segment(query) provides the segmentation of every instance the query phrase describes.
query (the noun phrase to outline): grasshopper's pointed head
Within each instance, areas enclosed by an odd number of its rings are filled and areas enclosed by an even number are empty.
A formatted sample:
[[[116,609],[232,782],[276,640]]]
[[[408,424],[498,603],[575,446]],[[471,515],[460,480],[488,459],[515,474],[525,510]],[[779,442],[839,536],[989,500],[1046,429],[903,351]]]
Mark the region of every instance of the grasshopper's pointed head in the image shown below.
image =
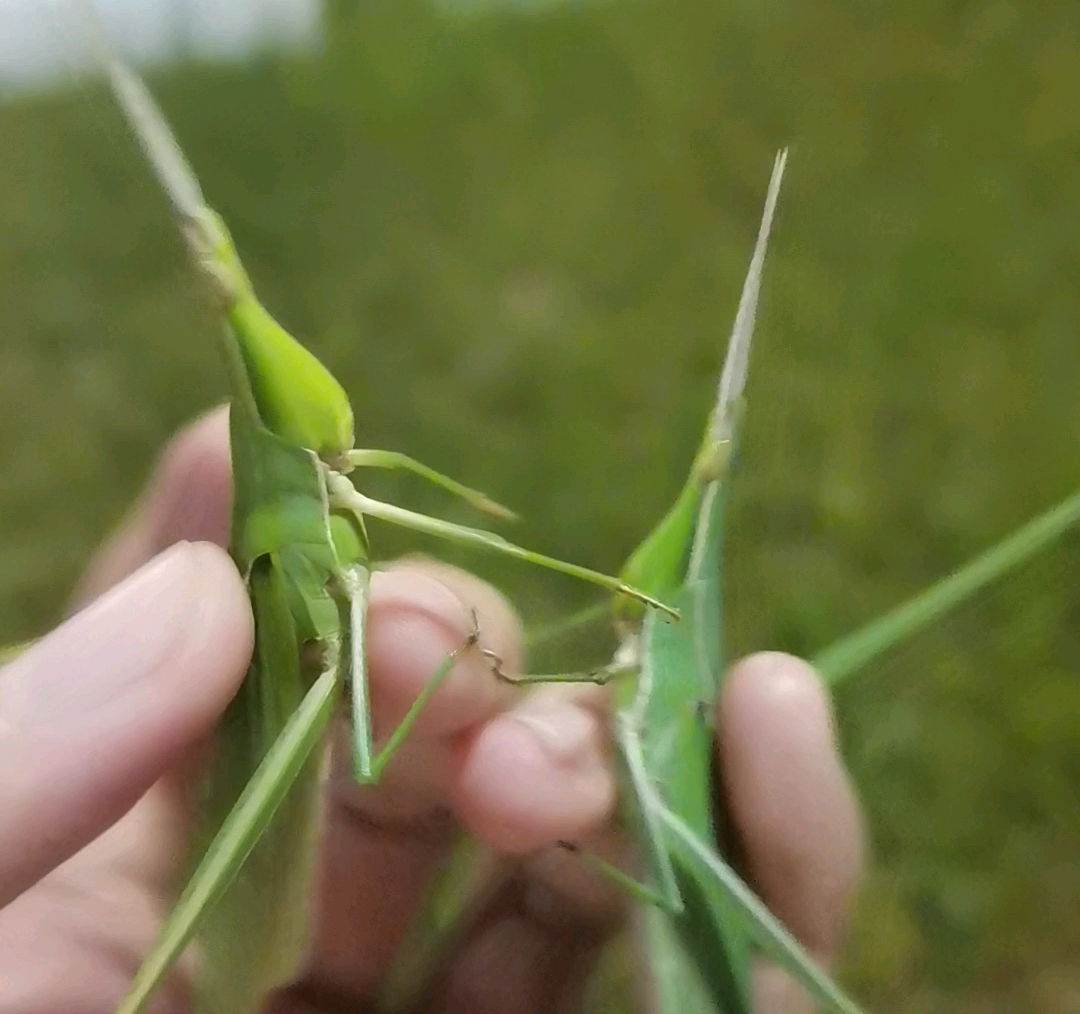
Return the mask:
[[[630,556],[619,575],[622,582],[667,602],[682,583],[689,554],[697,512],[704,484],[697,482],[693,470],[678,498],[662,519]],[[645,608],[638,602],[618,596],[613,606],[616,621],[632,626],[639,623]]]
[[[626,583],[667,602],[683,582],[690,557],[700,508],[706,489],[711,483],[724,481],[731,465],[735,436],[743,409],[743,397],[765,252],[786,159],[786,149],[776,156],[757,240],[742,294],[718,387],[716,400],[685,484],[675,504],[629,558],[619,577]],[[614,605],[616,620],[631,625],[640,619],[642,607],[635,602],[619,598]]]
[[[285,440],[313,451],[335,468],[347,468],[346,453],[354,447],[353,414],[347,395],[332,373],[307,349],[283,329],[259,303],[224,222],[215,212],[205,207],[182,218],[183,235],[202,278],[210,285],[214,299],[226,315],[239,347],[260,418],[265,427]]]
[[[264,427],[283,439],[314,452],[332,467],[342,471],[348,470],[348,452],[354,447],[354,416],[347,394],[331,372],[305,347],[280,326],[251,293],[240,297],[229,309],[229,323],[240,349],[258,412]]]
[[[246,377],[262,425],[282,438],[313,451],[335,467],[347,467],[347,452],[353,447],[353,414],[345,392],[325,367],[271,318],[258,302],[223,220],[207,206],[198,182],[166,120],[140,78],[112,53],[91,12],[84,10],[98,61],[105,71],[114,94],[144,152],[155,175],[178,218],[185,243],[202,280],[208,285],[214,305],[226,316],[242,356]]]
[[[714,410],[679,497],[652,531],[631,555],[620,573],[622,582],[669,602],[684,580],[702,499],[709,484],[724,479],[730,456],[731,442],[715,438]],[[644,612],[640,603],[618,596],[614,605],[616,619],[631,625],[638,622]]]

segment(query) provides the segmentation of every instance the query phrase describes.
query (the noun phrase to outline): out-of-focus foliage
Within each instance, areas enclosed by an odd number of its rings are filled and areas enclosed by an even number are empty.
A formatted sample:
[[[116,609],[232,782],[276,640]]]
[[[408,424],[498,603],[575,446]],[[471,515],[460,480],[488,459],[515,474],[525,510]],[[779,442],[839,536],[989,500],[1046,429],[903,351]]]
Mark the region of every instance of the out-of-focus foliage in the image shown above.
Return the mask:
[[[773,646],[809,653],[948,570],[1080,482],[1080,8],[1071,3],[800,3],[624,2],[459,19],[416,0],[367,0],[331,8],[328,50],[318,58],[235,69],[191,67],[158,77],[154,84],[215,205],[224,213],[267,305],[326,360],[353,395],[361,444],[403,449],[526,512],[518,537],[529,545],[602,568],[615,568],[669,502],[692,453],[736,304],[774,149],[794,145],[764,290],[728,576],[734,651]],[[865,801],[875,854],[844,971],[849,986],[877,1011],[1075,1012],[1080,1004],[1080,602],[1075,591],[1079,544],[1071,541],[841,693],[839,711],[848,757]],[[56,618],[77,571],[132,498],[169,433],[224,394],[214,337],[201,318],[165,208],[102,92],[89,89],[0,109],[0,518],[0,630],[4,641],[39,631]],[[548,619],[587,600],[587,589],[519,566],[454,554],[509,589],[530,620]],[[391,477],[372,488],[429,510],[444,506],[439,494]],[[387,555],[415,543],[380,529],[376,536]]]

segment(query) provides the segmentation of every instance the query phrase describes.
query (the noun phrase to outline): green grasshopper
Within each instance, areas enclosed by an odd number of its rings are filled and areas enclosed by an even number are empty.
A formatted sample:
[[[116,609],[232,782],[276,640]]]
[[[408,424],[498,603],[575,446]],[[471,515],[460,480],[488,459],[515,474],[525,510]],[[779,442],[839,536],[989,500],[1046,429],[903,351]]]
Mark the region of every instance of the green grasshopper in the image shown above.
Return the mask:
[[[110,53],[94,27],[100,60],[113,92],[177,216],[189,252],[222,320],[223,349],[231,386],[230,431],[234,492],[230,551],[248,584],[255,622],[255,648],[249,672],[223,720],[214,757],[200,800],[193,873],[119,1008],[120,1014],[140,1012],[191,940],[198,936],[202,949],[196,992],[197,1011],[244,1014],[257,1008],[266,993],[294,977],[306,938],[306,909],[318,814],[318,779],[325,729],[345,687],[350,698],[354,770],[359,782],[375,782],[459,653],[478,643],[478,630],[434,672],[408,713],[377,751],[373,746],[365,668],[365,617],[371,568],[365,518],[370,517],[460,543],[492,550],[591,582],[677,617],[675,610],[617,578],[525,550],[490,532],[456,525],[369,498],[356,490],[346,474],[361,467],[398,467],[412,470],[489,513],[508,514],[489,499],[401,454],[353,448],[353,415],[347,396],[329,372],[261,307],[220,217],[206,205],[199,186],[165,120],[137,75]]]
[[[765,251],[787,154],[781,151],[775,162],[759,234],[742,294],[714,408],[686,483],[672,507],[626,562],[620,578],[679,606],[680,624],[659,624],[640,608],[617,600],[610,606],[619,640],[612,662],[588,672],[504,677],[519,683],[554,682],[614,683],[615,698],[611,726],[620,768],[624,820],[635,829],[647,875],[645,884],[583,852],[582,858],[644,904],[644,926],[649,967],[658,1011],[748,1014],[750,944],[756,943],[802,982],[826,1009],[852,1014],[858,1009],[802,949],[714,849],[717,826],[712,803],[712,718],[722,675],[721,636],[722,513],[732,466]],[[406,992],[415,999],[414,985],[400,980],[383,995],[398,1009]],[[391,976],[403,981],[409,972]]]
[[[634,826],[647,873],[646,885],[588,856],[586,860],[645,903],[644,930],[652,986],[659,1011],[746,1014],[751,1010],[749,972],[750,946],[753,941],[801,981],[823,1008],[850,1013],[858,1009],[808,956],[714,849],[718,828],[712,802],[713,714],[722,679],[721,606],[723,506],[730,484],[764,258],[787,155],[783,150],[775,160],[757,241],[743,289],[713,411],[684,487],[672,507],[627,561],[620,576],[677,605],[683,618],[679,625],[659,625],[641,609],[616,601],[612,607],[620,642],[611,663],[590,673],[518,678],[529,682],[543,680],[614,682],[615,696],[612,730],[623,778],[626,822]]]
[[[727,820],[712,807],[712,717],[723,671],[721,580],[723,572],[723,505],[731,482],[736,438],[765,248],[784,163],[783,152],[775,165],[758,240],[743,291],[713,413],[686,483],[671,509],[634,552],[621,576],[676,605],[684,617],[678,625],[657,624],[653,615],[637,616],[620,602],[591,607],[532,638],[534,644],[613,613],[620,644],[611,664],[586,673],[516,678],[520,681],[615,682],[616,698],[613,731],[623,772],[623,809],[628,823],[635,825],[648,876],[647,886],[585,854],[583,858],[642,902],[641,925],[654,1009],[663,1014],[744,1014],[750,1010],[749,967],[754,945],[801,983],[822,1008],[838,1010],[856,1009],[821,969],[810,960],[711,845]],[[834,686],[1054,542],[1080,521],[1080,493],[1076,493],[921,593],[820,653],[813,661],[825,684]],[[472,899],[454,883],[443,883],[433,898],[426,924],[414,927],[383,994],[391,1010],[399,1010],[416,1000],[447,942],[459,933],[462,912]],[[473,843],[460,844],[451,873],[465,879],[478,868]]]
[[[762,264],[785,159],[783,151],[776,160],[757,243],[742,293],[713,412],[688,479],[674,505],[631,557],[620,576],[680,608],[683,619],[678,625],[660,624],[646,614],[638,630],[625,622],[630,612],[623,603],[613,603],[622,640],[613,662],[597,672],[561,678],[617,682],[613,733],[624,772],[624,810],[633,825],[649,877],[644,886],[592,858],[587,860],[643,902],[641,928],[652,1001],[647,1008],[663,1014],[751,1014],[750,961],[754,946],[800,983],[820,1010],[858,1010],[822,969],[811,960],[712,845],[726,831],[727,815],[713,810],[712,718],[723,675],[722,592],[724,503],[730,489]],[[1080,493],[1075,493],[933,585],[825,650],[811,660],[825,684],[832,688],[1037,553],[1080,522]]]
[[[654,1010],[664,1014],[751,1014],[750,959],[753,945],[801,984],[820,1010],[853,1011],[858,1009],[805,953],[711,845],[725,831],[726,815],[712,810],[712,730],[709,726],[723,674],[721,584],[723,569],[723,504],[730,485],[739,415],[738,397],[745,377],[761,265],[784,154],[777,158],[757,246],[743,291],[712,419],[687,484],[674,506],[637,551],[621,575],[678,607],[684,619],[677,625],[657,624],[651,614],[644,617],[636,659],[630,654],[635,680],[632,695],[622,688],[614,733],[630,782],[638,835],[652,882],[662,885],[658,896],[591,860],[647,904],[642,911],[642,928]],[[1080,493],[1073,494],[931,586],[820,652],[811,660],[825,685],[832,688],[1048,546],[1080,522]],[[625,663],[617,658],[600,676],[621,677]],[[616,616],[628,612],[621,603],[615,603]],[[718,461],[722,467],[714,473],[708,463]]]
[[[820,1009],[851,1012],[859,1009],[802,949],[711,844],[725,836],[727,815],[713,810],[713,717],[724,671],[722,622],[723,514],[732,479],[764,255],[787,154],[781,151],[775,162],[758,237],[742,292],[712,414],[686,483],[675,502],[621,570],[621,578],[675,605],[684,617],[678,625],[662,624],[625,602],[612,603],[620,643],[612,662],[597,671],[545,679],[615,682],[614,739],[623,772],[623,809],[645,863],[647,882],[643,885],[589,856],[583,858],[643,902],[641,926],[654,1009],[662,1014],[750,1014],[750,960],[754,946],[801,984]],[[1080,492],[1030,522],[947,577],[819,654],[812,660],[826,686],[833,687],[1056,540],[1080,521]]]

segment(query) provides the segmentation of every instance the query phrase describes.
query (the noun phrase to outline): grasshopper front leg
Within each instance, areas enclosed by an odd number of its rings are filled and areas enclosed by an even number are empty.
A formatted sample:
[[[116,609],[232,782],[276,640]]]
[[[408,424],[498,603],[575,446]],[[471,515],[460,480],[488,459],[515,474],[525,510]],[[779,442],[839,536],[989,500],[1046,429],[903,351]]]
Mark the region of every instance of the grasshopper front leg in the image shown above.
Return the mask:
[[[448,655],[430,676],[405,715],[376,753],[373,748],[369,686],[366,656],[366,617],[370,586],[370,573],[366,566],[358,564],[346,569],[342,583],[349,622],[346,634],[347,682],[352,720],[354,777],[361,784],[377,783],[384,769],[406,737],[425,706],[463,653],[479,643],[480,632],[477,614],[472,612],[472,629],[460,647]]]
[[[636,667],[616,660],[593,669],[573,672],[542,674],[509,674],[502,669],[502,659],[496,653],[483,649],[483,654],[491,662],[494,675],[502,681],[519,686],[554,683],[559,684],[588,684],[603,686],[623,678],[631,678],[638,672]]]
[[[414,473],[465,501],[479,511],[502,520],[511,521],[517,520],[516,513],[496,502],[484,494],[460,483],[448,476],[402,453],[373,449],[353,449],[347,453],[348,465],[353,468],[403,469]]]
[[[448,522],[373,499],[358,492],[345,476],[333,470],[328,470],[326,482],[332,508],[351,512],[360,519],[370,516],[398,526],[435,536],[448,541],[492,551],[600,586],[667,614],[677,620],[679,613],[657,598],[630,585],[616,577],[528,550],[514,544],[494,533]]]

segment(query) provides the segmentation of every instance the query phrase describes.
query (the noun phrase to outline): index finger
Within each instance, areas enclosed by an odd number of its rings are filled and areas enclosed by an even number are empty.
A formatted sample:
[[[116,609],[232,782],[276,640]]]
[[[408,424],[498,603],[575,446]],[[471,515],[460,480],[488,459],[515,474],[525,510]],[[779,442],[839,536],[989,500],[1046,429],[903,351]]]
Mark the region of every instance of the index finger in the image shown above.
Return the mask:
[[[864,833],[856,796],[840,759],[829,698],[813,668],[798,658],[774,652],[750,656],[734,666],[725,683],[719,706],[719,749],[724,785],[752,879],[765,902],[817,959],[827,964],[834,959],[843,941],[849,906],[858,884],[864,859]],[[802,1010],[794,984],[771,968],[761,979],[761,988],[770,995],[762,1010]]]

